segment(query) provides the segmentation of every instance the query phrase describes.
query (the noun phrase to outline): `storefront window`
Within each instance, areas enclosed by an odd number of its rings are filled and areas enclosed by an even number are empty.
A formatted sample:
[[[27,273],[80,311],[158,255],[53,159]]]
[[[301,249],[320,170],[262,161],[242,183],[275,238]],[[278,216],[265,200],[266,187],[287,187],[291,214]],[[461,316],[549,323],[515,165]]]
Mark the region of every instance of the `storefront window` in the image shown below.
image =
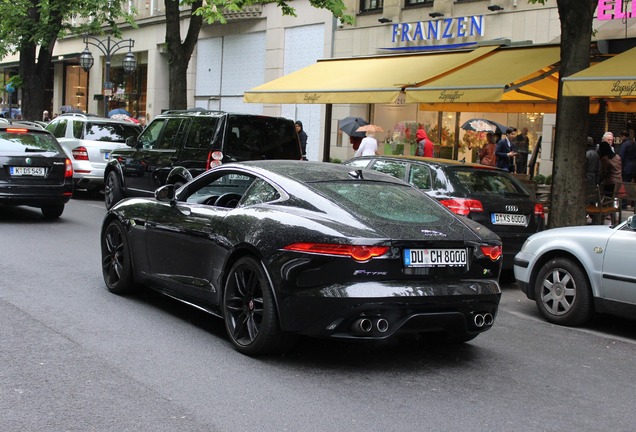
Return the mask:
[[[431,5],[433,4],[433,0],[405,0],[405,4],[406,6],[425,5]]]
[[[67,64],[65,68],[65,85],[63,105],[68,105],[83,112],[87,112],[88,92],[88,73],[83,70],[78,64]]]

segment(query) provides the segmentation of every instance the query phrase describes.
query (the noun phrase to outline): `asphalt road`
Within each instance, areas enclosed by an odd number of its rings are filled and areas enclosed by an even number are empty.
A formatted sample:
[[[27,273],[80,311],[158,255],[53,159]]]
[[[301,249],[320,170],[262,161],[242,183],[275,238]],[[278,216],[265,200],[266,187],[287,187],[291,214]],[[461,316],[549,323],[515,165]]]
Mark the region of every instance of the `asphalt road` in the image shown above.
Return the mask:
[[[602,316],[584,328],[574,329],[550,325],[540,318],[533,303],[527,300],[510,280],[505,281],[501,307],[493,329],[469,343],[453,347],[409,340],[380,344],[354,344],[303,338],[292,352],[283,356],[250,358],[233,351],[220,320],[148,291],[132,298],[108,294],[101,277],[99,250],[99,229],[105,210],[102,202],[77,194],[58,221],[46,222],[37,209],[0,207],[0,431],[273,431],[636,431],[636,367],[636,323]]]

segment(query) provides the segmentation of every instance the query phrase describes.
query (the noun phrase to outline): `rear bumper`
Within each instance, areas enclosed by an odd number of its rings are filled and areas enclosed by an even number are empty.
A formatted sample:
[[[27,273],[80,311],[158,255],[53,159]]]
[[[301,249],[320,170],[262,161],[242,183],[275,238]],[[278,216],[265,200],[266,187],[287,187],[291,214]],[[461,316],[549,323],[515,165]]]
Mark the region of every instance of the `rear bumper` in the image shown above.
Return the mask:
[[[50,186],[42,185],[38,186],[30,185],[20,185],[0,186],[0,203],[7,205],[24,205],[38,207],[55,204],[66,203],[72,198],[73,186],[69,183],[64,185],[58,185]]]
[[[404,283],[396,282],[370,282],[353,284],[348,286],[331,286],[318,289],[306,290],[285,298],[279,304],[283,330],[314,336],[349,339],[384,339],[399,333],[445,332],[457,336],[477,334],[489,330],[496,315],[501,293],[498,283],[493,280],[459,280],[461,281]],[[361,320],[369,320],[372,328],[366,332],[361,324]],[[379,328],[380,324],[387,326],[383,331]],[[486,320],[485,324],[480,323],[482,319]]]

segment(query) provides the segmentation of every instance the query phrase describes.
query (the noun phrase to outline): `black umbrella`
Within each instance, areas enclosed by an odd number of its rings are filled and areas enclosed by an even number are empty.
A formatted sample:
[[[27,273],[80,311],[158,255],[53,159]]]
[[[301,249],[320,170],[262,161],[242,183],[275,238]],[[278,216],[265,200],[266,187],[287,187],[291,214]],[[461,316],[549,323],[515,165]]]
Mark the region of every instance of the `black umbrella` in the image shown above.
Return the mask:
[[[359,117],[347,117],[339,121],[339,129],[343,132],[350,136],[357,137],[363,137],[366,135],[365,132],[357,132],[357,129],[370,123]]]
[[[508,127],[497,122],[488,119],[480,118],[474,118],[468,120],[462,124],[461,128],[465,130],[479,132],[489,132],[505,134],[505,132]]]

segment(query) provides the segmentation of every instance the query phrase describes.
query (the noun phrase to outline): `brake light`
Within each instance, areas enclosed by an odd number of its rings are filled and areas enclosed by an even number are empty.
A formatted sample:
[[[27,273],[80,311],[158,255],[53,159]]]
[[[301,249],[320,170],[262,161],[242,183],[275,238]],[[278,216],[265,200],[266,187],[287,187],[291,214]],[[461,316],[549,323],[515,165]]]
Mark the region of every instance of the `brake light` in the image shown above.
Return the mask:
[[[481,250],[483,254],[487,257],[489,257],[492,261],[496,261],[501,257],[502,253],[502,246],[496,245],[497,246],[487,245],[481,245]]]
[[[453,198],[449,199],[441,200],[440,202],[455,214],[459,215],[466,216],[472,212],[482,212],[484,211],[482,203],[479,200],[462,198]]]
[[[72,155],[75,160],[89,160],[88,155],[87,149],[84,147],[77,147],[73,149],[72,150]]]
[[[219,166],[222,164],[223,154],[222,152],[217,150],[218,151],[210,151],[207,158],[206,165],[206,170],[208,170],[214,167]]]
[[[67,178],[72,178],[73,176],[73,168],[70,159],[66,158],[65,161],[65,170],[64,177]]]
[[[7,127],[6,132],[11,133],[26,133],[27,131],[27,129],[23,128],[8,128]]]
[[[544,207],[542,204],[538,203],[536,203],[534,207],[534,214],[540,216],[541,218],[545,218]]]
[[[372,258],[384,255],[389,250],[389,246],[369,246],[355,245],[333,244],[311,243],[294,243],[283,248],[287,250],[319,254],[345,256],[349,256],[357,261],[366,261]]]

